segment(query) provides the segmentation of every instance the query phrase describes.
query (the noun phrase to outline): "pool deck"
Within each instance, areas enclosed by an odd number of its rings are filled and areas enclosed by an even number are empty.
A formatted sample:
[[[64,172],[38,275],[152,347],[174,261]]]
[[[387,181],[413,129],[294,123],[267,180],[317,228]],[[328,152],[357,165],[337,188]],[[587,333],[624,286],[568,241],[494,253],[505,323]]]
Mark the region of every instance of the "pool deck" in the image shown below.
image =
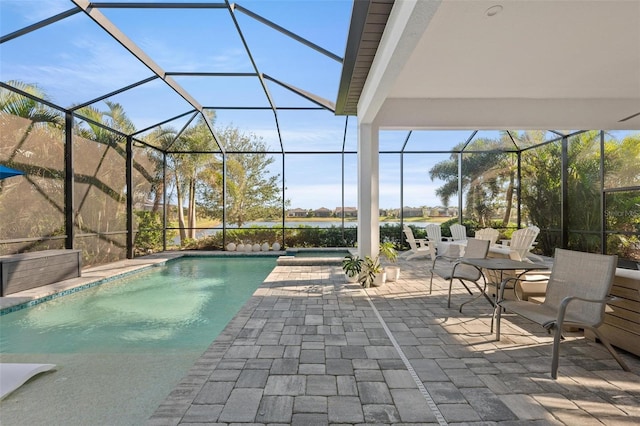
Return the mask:
[[[633,372],[624,372],[601,345],[585,340],[580,333],[568,333],[562,347],[558,381],[549,377],[552,338],[542,328],[505,314],[501,342],[497,342],[489,330],[492,310],[484,298],[467,305],[462,314],[458,312],[459,304],[470,296],[455,285],[452,308],[448,310],[445,282],[436,279],[433,294],[428,295],[427,260],[399,261],[402,271],[400,281],[364,291],[358,284],[347,284],[339,266],[277,266],[260,288],[152,416],[148,425],[245,424],[270,425],[318,425],[377,424],[452,425],[456,424],[545,425],[640,425],[640,358],[620,351]]]
[[[581,332],[567,333],[561,348],[559,376],[555,381],[549,377],[552,338],[544,329],[508,314],[503,317],[502,340],[498,343],[489,331],[492,309],[483,298],[466,305],[462,314],[457,311],[460,303],[470,297],[459,284],[454,286],[451,310],[447,308],[447,282],[434,278],[434,292],[428,295],[427,260],[398,261],[402,269],[400,281],[365,290],[357,284],[347,284],[339,265],[277,266],[253,296],[148,420],[147,425],[245,424],[262,425],[351,425],[356,424],[477,425],[640,425],[640,357],[619,351],[633,372],[624,372],[601,345],[584,339]],[[21,294],[3,298],[1,309],[58,291],[149,266],[183,254],[169,252],[84,270],[83,277],[57,284],[36,294]]]

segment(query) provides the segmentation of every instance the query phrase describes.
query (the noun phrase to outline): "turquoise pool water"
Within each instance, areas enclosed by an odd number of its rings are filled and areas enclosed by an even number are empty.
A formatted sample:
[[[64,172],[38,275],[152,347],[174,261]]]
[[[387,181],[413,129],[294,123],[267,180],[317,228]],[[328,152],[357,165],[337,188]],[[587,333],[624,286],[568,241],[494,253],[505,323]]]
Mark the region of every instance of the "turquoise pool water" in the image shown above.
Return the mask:
[[[57,365],[55,370],[35,377],[0,402],[1,424],[5,426],[42,425],[145,425],[147,420],[264,280],[276,264],[276,257],[185,257],[148,270],[1,316],[0,321],[0,362],[49,363]]]
[[[268,275],[275,265],[275,257],[227,258],[186,257],[132,276],[110,282],[3,316],[0,322],[0,353],[57,353],[161,351],[176,349],[204,350],[223,329]]]
[[[331,257],[331,258],[335,257],[339,257],[341,258],[346,256],[351,253],[347,250],[302,250],[296,251],[287,252],[287,254],[292,255],[296,257],[320,257],[324,258]]]

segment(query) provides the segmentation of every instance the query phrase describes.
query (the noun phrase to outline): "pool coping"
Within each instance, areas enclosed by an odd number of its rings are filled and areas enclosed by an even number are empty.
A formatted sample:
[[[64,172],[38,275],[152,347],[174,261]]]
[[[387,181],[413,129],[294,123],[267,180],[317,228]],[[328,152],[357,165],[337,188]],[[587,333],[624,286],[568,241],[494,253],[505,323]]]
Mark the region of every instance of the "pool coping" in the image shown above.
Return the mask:
[[[277,259],[277,266],[340,266],[344,257],[342,255],[346,250],[354,255],[354,248],[346,247],[333,247],[311,248],[287,248],[285,254]],[[340,253],[340,256],[330,257],[326,256],[320,257],[295,257],[298,252],[309,252]]]

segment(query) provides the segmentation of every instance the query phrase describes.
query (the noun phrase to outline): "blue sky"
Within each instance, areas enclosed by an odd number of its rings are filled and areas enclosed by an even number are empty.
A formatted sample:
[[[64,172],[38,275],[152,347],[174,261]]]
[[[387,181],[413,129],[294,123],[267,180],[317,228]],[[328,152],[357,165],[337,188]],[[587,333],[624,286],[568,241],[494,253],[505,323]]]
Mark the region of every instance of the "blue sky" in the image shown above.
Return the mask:
[[[166,72],[201,72],[254,73],[251,58],[262,73],[331,101],[336,100],[341,70],[340,63],[288,37],[239,11],[234,14],[251,53],[250,59],[227,9],[107,9],[100,11]],[[67,107],[88,101],[151,76],[151,72],[82,12],[0,45],[0,76],[2,81],[15,80],[38,84],[57,105]],[[237,4],[340,57],[344,55],[353,0],[247,0]],[[324,155],[287,155],[285,177],[286,197],[293,207],[312,208],[340,206],[342,202],[340,156]],[[324,111],[278,111],[278,120],[284,147],[287,152],[314,151],[322,152],[341,151],[346,118]],[[212,77],[174,76],[175,80],[205,107],[237,106],[268,107],[269,103],[257,77]],[[158,79],[110,98],[121,104],[139,130],[191,110],[191,106]],[[0,5],[0,25],[3,36],[74,7],[70,0],[1,0]],[[404,156],[404,206],[440,205],[434,193],[441,182],[431,182],[427,171],[437,162],[448,158],[449,154]],[[281,150],[272,111],[217,109],[216,126],[231,125],[262,138],[271,150]],[[381,155],[380,207],[400,208],[400,164],[398,155]],[[472,131],[414,132],[406,149],[445,151],[468,138]],[[267,80],[267,87],[277,107],[303,107],[316,105]],[[357,205],[355,155],[346,155],[345,206]],[[408,131],[381,131],[380,150],[399,150],[405,141]],[[353,116],[349,121],[346,142],[346,150],[356,150],[356,122]],[[281,156],[277,156],[272,173],[282,173]],[[186,122],[187,117],[169,123],[180,129]],[[498,132],[483,132],[483,137],[496,137]],[[101,102],[96,108],[107,109]]]

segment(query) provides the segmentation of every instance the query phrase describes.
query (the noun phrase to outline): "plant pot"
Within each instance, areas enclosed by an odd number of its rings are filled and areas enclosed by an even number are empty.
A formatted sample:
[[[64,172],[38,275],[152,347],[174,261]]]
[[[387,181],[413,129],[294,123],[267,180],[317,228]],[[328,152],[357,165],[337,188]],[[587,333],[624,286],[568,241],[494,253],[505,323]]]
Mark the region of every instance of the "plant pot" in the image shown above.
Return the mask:
[[[387,272],[380,272],[382,273],[378,273],[375,278],[371,284],[374,287],[379,287],[383,285],[386,281],[387,274],[385,273]]]
[[[386,280],[390,282],[395,282],[399,279],[400,275],[400,267],[398,266],[386,266],[385,269],[386,276]]]
[[[347,282],[352,283],[358,282],[359,276],[358,274],[352,275],[347,274],[349,273],[345,273],[345,275]]]

